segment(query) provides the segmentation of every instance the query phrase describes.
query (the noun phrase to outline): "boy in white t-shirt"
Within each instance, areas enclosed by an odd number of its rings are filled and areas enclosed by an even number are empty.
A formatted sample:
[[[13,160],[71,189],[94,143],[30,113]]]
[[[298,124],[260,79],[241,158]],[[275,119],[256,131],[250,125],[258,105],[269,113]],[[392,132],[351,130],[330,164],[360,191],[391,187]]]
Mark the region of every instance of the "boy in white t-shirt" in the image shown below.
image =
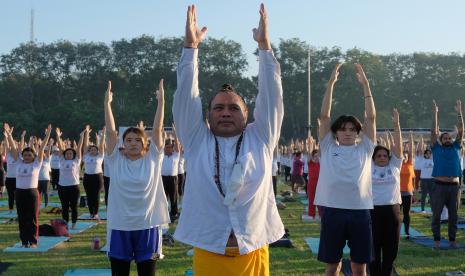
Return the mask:
[[[348,242],[351,252],[351,267],[354,275],[365,275],[366,265],[373,260],[373,245],[370,212],[373,207],[373,202],[371,186],[371,161],[376,139],[376,112],[369,84],[361,65],[356,64],[356,76],[363,89],[365,106],[365,122],[360,143],[355,143],[362,129],[362,125],[358,119],[353,116],[342,115],[331,124],[331,105],[333,88],[339,74],[340,64],[337,64],[331,75],[321,108],[319,134],[321,155],[320,164],[320,173],[316,192],[315,205],[319,205],[324,207],[321,225],[320,243],[318,255],[318,260],[327,263],[326,270],[326,275],[338,275],[341,267],[341,261],[344,245]]]

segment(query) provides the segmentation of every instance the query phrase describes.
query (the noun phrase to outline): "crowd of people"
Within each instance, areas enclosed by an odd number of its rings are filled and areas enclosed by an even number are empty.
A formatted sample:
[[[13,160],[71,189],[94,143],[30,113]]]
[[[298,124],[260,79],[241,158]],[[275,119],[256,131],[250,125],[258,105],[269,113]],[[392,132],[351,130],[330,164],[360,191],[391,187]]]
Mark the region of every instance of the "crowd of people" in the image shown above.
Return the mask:
[[[6,186],[9,211],[17,210],[20,237],[23,247],[38,247],[38,214],[41,198],[48,204],[49,184],[57,190],[62,209],[62,217],[72,228],[76,227],[82,167],[84,171],[82,179],[91,218],[99,221],[100,195],[104,191],[107,208],[107,249],[113,275],[129,275],[131,261],[135,260],[139,275],[155,275],[157,259],[162,255],[162,235],[169,223],[179,219],[174,235],[175,239],[194,247],[193,268],[194,275],[269,275],[269,254],[268,245],[280,239],[285,233],[275,200],[279,173],[289,185],[292,192],[304,191],[308,197],[308,216],[321,222],[318,260],[326,264],[326,275],[339,275],[344,245],[349,244],[352,271],[354,275],[365,275],[368,264],[372,275],[391,275],[399,244],[401,223],[409,237],[410,210],[416,189],[421,191],[421,208],[424,212],[428,194],[433,215],[431,227],[436,247],[439,247],[441,213],[447,208],[450,247],[456,247],[457,213],[460,202],[460,183],[464,167],[462,106],[460,100],[456,101],[457,127],[454,140],[451,133],[439,133],[436,102],[432,110],[432,129],[429,143],[410,134],[403,141],[398,109],[392,111],[392,132],[377,136],[375,102],[362,65],[355,64],[356,79],[361,88],[364,107],[364,123],[352,115],[344,115],[332,120],[331,115],[333,93],[342,65],[336,65],[329,79],[317,123],[317,139],[311,136],[304,140],[294,140],[288,145],[278,145],[284,111],[280,67],[273,53],[269,38],[267,12],[261,4],[259,26],[253,30],[253,37],[258,45],[259,64],[258,87],[252,123],[248,123],[248,109],[245,101],[232,85],[224,84],[208,103],[207,119],[203,114],[198,85],[198,48],[207,33],[207,27],[198,28],[196,6],[188,6],[184,46],[177,70],[177,85],[172,108],[174,122],[171,136],[164,131],[164,87],[161,79],[156,94],[157,104],[151,131],[147,131],[142,123],[118,133],[112,110],[113,90],[109,80],[104,102],[105,126],[91,139],[92,128],[85,126],[77,143],[64,137],[60,129],[55,127],[55,139],[51,138],[53,126],[47,127],[43,138],[32,136],[26,143],[24,131],[17,142],[13,136],[13,127],[5,123],[1,153],[5,167],[0,165],[1,187]],[[182,197],[182,212],[177,208]]]

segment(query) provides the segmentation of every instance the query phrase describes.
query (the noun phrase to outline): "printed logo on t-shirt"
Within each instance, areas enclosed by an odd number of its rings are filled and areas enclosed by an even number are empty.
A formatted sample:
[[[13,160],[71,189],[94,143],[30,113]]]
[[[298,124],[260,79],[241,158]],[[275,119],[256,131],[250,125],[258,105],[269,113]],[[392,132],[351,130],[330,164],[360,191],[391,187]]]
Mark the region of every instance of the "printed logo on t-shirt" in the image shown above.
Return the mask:
[[[393,174],[391,168],[374,168],[372,172],[372,183],[375,184],[381,184],[392,183],[393,179]]]

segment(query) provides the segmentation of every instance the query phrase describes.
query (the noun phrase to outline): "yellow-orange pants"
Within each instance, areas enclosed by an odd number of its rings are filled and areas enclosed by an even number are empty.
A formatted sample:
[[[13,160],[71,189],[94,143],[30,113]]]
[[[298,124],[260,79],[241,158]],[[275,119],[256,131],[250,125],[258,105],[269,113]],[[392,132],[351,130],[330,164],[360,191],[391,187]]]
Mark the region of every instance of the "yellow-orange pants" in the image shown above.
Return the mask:
[[[193,265],[193,272],[195,276],[234,276],[238,275],[245,276],[269,276],[269,256],[268,245],[244,255],[239,255],[239,251],[238,248],[227,248],[224,255],[214,253],[198,248],[194,248]]]

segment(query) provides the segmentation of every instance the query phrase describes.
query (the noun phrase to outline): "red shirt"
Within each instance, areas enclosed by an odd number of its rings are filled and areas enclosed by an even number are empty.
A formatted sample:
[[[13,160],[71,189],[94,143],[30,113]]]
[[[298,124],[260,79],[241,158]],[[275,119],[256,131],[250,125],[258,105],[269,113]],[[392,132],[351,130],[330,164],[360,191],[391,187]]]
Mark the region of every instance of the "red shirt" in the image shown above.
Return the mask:
[[[308,163],[308,174],[309,184],[315,184],[318,182],[320,167],[320,163],[318,162],[314,162],[310,160]]]
[[[303,176],[303,168],[304,164],[300,159],[296,158],[295,158],[293,162],[293,169],[292,174],[294,175]]]

